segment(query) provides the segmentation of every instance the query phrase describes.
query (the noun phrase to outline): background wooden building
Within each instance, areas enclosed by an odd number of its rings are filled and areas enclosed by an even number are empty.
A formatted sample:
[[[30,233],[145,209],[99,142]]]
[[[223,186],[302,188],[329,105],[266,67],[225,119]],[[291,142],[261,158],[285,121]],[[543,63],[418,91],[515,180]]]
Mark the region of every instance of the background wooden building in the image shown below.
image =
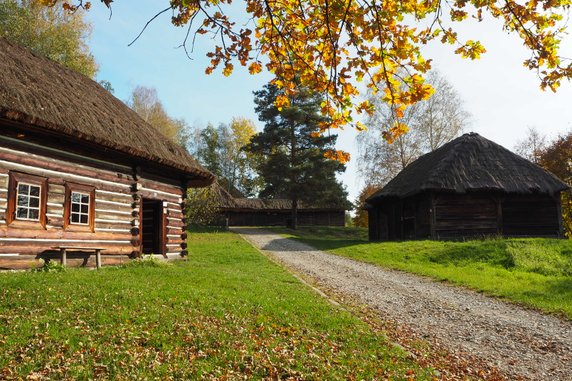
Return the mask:
[[[212,174],[200,167],[184,149],[165,138],[130,109],[95,82],[79,74],[0,39],[0,182],[0,268],[24,268],[38,265],[40,258],[57,257],[60,247],[101,247],[104,263],[115,263],[143,253],[161,254],[166,257],[178,257],[186,254],[186,232],[184,218],[186,187],[206,186],[214,180]],[[71,250],[79,258],[75,263],[86,263],[86,256],[81,251]]]
[[[409,165],[385,186],[368,199],[369,233],[370,240],[441,239],[496,235],[515,236],[560,236],[562,232],[560,202],[560,192],[569,189],[567,185],[545,170],[497,144],[474,133],[468,133],[421,157]]]
[[[281,199],[235,198],[219,185],[215,183],[219,208],[219,212],[227,221],[229,226],[288,226],[291,219],[291,200]],[[298,209],[298,225],[303,226],[345,226],[345,209],[342,207],[319,207],[300,202]]]

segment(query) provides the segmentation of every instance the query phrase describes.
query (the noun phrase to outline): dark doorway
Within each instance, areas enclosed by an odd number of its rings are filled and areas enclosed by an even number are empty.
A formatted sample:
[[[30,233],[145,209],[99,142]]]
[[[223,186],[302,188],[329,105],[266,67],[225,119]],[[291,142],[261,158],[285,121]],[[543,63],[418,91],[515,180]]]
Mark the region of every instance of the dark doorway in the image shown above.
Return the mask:
[[[143,198],[141,208],[141,216],[142,254],[164,254],[165,241],[163,211],[163,203],[159,200],[147,199]]]

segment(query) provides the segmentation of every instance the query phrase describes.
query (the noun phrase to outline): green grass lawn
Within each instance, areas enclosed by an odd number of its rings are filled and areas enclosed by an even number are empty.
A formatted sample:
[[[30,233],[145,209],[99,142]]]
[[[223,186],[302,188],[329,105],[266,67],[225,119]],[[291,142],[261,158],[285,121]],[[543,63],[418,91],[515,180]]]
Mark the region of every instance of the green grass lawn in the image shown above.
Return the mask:
[[[274,230],[307,243],[317,248],[336,254],[386,267],[424,275],[462,285],[519,303],[549,312],[561,313],[572,320],[572,241],[553,239],[495,239],[475,240],[463,242],[427,241],[385,242],[373,243],[367,242],[367,230],[358,228],[302,227],[295,231],[280,228]]]
[[[234,379],[291,378],[313,380],[358,379],[430,379],[430,371],[407,359],[403,351],[390,345],[385,336],[338,307],[333,306],[232,233],[199,232],[190,234],[189,245],[190,257],[188,261],[159,265],[149,262],[101,270],[69,269],[64,272],[0,273],[0,379]]]

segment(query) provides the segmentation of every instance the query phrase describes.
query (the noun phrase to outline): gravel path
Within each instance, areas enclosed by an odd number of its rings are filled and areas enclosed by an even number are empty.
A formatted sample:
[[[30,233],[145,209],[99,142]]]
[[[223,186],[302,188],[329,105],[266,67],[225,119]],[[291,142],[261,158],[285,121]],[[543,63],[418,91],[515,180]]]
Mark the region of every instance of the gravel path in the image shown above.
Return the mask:
[[[467,352],[480,358],[513,378],[523,377],[532,380],[572,380],[572,322],[545,315],[494,299],[472,291],[401,272],[383,269],[379,267],[319,251],[299,242],[265,231],[253,228],[232,228],[255,246],[285,265],[316,280],[319,284],[358,299],[379,311],[382,317],[406,325],[421,336],[437,340],[452,351]]]

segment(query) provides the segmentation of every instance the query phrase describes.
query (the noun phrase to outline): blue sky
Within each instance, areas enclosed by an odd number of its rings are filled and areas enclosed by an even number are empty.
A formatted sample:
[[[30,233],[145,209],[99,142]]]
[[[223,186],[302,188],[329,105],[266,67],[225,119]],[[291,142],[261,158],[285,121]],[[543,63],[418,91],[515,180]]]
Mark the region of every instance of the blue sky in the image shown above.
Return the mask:
[[[261,89],[272,77],[267,73],[250,76],[245,68],[237,67],[231,77],[224,77],[219,71],[207,76],[204,72],[209,60],[204,56],[213,42],[208,38],[199,39],[190,61],[179,46],[184,39],[185,29],[171,26],[169,13],[163,14],[151,24],[135,44],[126,46],[136,37],[147,21],[168,4],[167,1],[139,0],[135,3],[125,0],[114,2],[112,18],[104,6],[96,1],[86,17],[94,25],[90,45],[100,68],[97,78],[110,81],[115,90],[115,96],[123,100],[127,99],[134,86],[141,85],[155,87],[167,111],[171,116],[185,119],[191,125],[228,123],[235,115],[253,119],[262,128],[255,113],[252,92]],[[486,19],[484,23],[465,23],[460,30],[461,36],[481,40],[488,52],[478,61],[463,60],[452,53],[453,47],[436,45],[425,49],[426,58],[433,58],[433,64],[460,94],[466,109],[473,117],[467,131],[474,131],[510,149],[523,137],[528,127],[535,127],[552,137],[572,129],[572,83],[564,82],[557,93],[543,92],[539,89],[539,81],[536,74],[522,67],[522,61],[528,57],[518,38],[503,33],[498,23]],[[339,131],[338,147],[351,153],[353,158],[342,178],[350,193],[350,198],[354,200],[363,184],[356,170],[357,150],[355,143],[356,132],[350,129]],[[564,54],[572,58],[572,42],[570,38],[562,44]],[[240,17],[238,9],[235,16]],[[239,0],[237,6],[243,5]]]

